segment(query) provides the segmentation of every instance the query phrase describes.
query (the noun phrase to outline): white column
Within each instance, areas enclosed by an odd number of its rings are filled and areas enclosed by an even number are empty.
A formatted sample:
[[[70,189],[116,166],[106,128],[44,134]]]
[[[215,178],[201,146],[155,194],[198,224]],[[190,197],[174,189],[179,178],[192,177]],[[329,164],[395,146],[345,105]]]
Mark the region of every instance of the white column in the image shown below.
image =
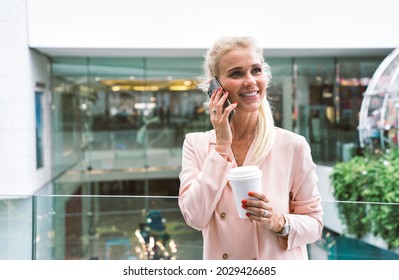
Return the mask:
[[[51,180],[50,139],[50,124],[49,107],[46,103],[49,95],[49,74],[47,58],[40,54],[33,52],[28,48],[26,6],[26,0],[0,0],[0,156],[0,195],[12,195],[16,194],[29,195],[38,190],[43,184]],[[46,147],[44,167],[40,169],[36,168],[35,96],[35,88],[37,82],[46,84],[43,100],[43,113],[44,129],[44,143]]]

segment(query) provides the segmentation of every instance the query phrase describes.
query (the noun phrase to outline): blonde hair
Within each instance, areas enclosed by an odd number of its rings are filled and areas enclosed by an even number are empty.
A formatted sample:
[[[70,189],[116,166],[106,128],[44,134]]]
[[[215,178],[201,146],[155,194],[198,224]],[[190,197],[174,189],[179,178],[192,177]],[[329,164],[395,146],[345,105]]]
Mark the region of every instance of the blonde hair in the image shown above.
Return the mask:
[[[263,49],[259,47],[253,37],[247,36],[242,37],[223,37],[216,41],[212,47],[207,52],[204,57],[203,68],[203,76],[199,77],[199,82],[198,86],[202,91],[207,92],[210,82],[214,76],[219,77],[219,64],[222,57],[232,50],[239,48],[247,48],[255,50],[259,55],[267,81],[267,86],[269,85],[271,78],[270,66],[265,62],[263,54]],[[255,148],[251,160],[252,163],[256,164],[260,164],[268,154],[272,147],[274,139],[274,121],[270,104],[267,98],[267,93],[258,111],[259,115],[259,125],[256,134]]]

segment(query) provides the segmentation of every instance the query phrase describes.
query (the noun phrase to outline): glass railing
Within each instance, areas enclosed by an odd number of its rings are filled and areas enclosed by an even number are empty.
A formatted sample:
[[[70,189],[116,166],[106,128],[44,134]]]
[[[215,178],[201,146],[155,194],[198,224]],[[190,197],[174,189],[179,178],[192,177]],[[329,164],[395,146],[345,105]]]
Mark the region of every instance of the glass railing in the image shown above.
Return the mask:
[[[322,203],[325,215],[323,219],[325,226],[323,233],[322,238],[312,245],[316,252],[324,252],[321,254],[314,254],[310,259],[350,260],[399,260],[399,203],[356,202],[350,201],[341,202],[331,201],[325,201]]]
[[[160,259],[175,260],[202,260],[202,236],[200,232],[187,226],[182,216],[175,196],[156,197],[134,196],[66,196],[44,195],[28,197],[1,197],[0,202],[0,259],[81,260],[93,259],[104,260],[156,260]],[[323,201],[325,227],[321,239],[308,245],[309,259],[314,260],[399,260],[399,203],[370,203]]]
[[[28,260],[34,258],[33,253],[33,233],[34,221],[37,219],[33,219],[34,215],[34,209],[32,196],[0,196],[0,260]]]
[[[202,258],[202,240],[201,233],[187,226],[184,221],[177,203],[177,197],[112,196],[41,196],[36,199],[38,205],[43,206],[37,215],[36,250],[36,259],[98,259],[102,260],[127,259],[142,259],[146,260],[169,259],[191,260]]]

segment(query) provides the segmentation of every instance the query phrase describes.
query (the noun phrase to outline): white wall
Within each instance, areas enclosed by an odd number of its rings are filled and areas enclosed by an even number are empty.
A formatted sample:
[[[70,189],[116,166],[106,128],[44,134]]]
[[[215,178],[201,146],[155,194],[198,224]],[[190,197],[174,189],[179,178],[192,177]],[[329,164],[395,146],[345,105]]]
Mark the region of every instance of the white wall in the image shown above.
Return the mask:
[[[323,220],[325,227],[338,233],[343,233],[345,229],[345,225],[341,221],[339,217],[338,205],[335,198],[333,194],[333,188],[329,178],[332,172],[332,167],[320,165],[317,165],[316,173],[319,178],[318,185],[318,189],[320,193],[322,200],[322,204],[325,215],[324,214]]]
[[[34,92],[30,91],[30,87],[29,50],[27,44],[26,13],[25,12],[24,1],[1,1],[0,14],[0,98],[0,173],[1,181],[0,194],[10,194],[23,193],[26,189],[29,181],[30,171],[29,167],[35,150],[32,149],[34,137],[32,133],[34,130]]]
[[[36,171],[35,110],[35,92],[36,82],[44,82],[49,90],[49,72],[47,58],[28,49],[26,9],[25,0],[1,0],[0,5],[0,157],[0,195],[28,195],[32,194],[51,179],[51,163],[50,154],[51,150],[50,135],[50,121],[48,107],[44,103],[45,139],[45,167]]]
[[[37,0],[28,2],[29,46],[36,48],[61,48],[65,50],[69,48],[118,49],[120,53],[127,49],[175,48],[186,49],[208,48],[213,41],[221,35],[238,34],[247,34],[255,36],[266,49],[325,49],[346,48],[353,49],[394,48],[399,46],[399,38],[397,34],[399,1],[393,0],[330,0],[326,1],[312,0],[275,0],[271,1],[263,0],[198,0],[194,1],[178,0],[153,0],[143,1],[121,0],[104,1],[98,0]]]

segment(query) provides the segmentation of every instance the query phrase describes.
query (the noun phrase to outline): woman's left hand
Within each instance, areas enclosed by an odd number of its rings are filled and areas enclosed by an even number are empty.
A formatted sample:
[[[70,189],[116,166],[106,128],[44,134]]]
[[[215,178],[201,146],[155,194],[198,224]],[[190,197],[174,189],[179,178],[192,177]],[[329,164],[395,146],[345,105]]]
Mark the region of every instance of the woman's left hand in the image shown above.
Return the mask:
[[[254,192],[249,192],[249,196],[258,199],[254,200],[242,200],[242,207],[248,211],[246,214],[251,220],[259,222],[263,227],[276,233],[281,231],[283,227],[285,218],[281,213],[275,213],[269,203],[268,204],[269,200],[265,194]]]

